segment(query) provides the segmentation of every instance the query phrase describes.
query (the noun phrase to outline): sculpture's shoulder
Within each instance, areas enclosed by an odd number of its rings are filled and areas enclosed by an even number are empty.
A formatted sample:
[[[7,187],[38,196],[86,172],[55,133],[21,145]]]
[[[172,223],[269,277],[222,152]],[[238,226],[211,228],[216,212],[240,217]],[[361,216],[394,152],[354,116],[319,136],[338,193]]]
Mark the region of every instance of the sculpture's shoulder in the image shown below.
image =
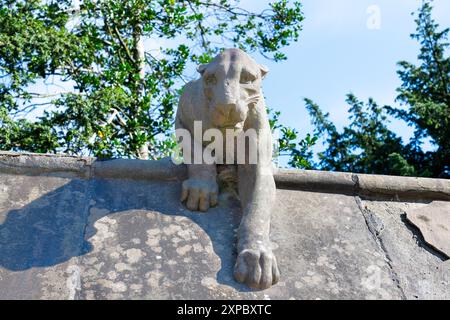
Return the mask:
[[[184,108],[192,106],[193,107],[197,105],[198,105],[204,101],[204,96],[203,91],[201,88],[201,81],[199,78],[198,80],[194,80],[187,83],[184,87],[181,94],[179,102],[179,108]]]
[[[201,109],[205,102],[205,100],[201,86],[201,80],[193,80],[186,84],[183,88],[179,101],[175,124],[177,128],[191,128],[192,122],[199,119],[201,113]]]

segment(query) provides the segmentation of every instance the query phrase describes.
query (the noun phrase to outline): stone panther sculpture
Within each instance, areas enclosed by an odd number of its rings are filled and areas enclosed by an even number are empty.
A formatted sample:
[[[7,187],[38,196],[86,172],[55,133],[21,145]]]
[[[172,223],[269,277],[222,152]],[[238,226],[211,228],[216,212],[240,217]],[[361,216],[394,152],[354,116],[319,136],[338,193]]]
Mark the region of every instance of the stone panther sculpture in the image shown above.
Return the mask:
[[[256,137],[259,144],[258,161],[253,164],[247,162],[237,165],[238,191],[243,214],[238,233],[238,254],[234,272],[235,279],[253,288],[264,289],[278,282],[280,275],[276,259],[272,251],[269,238],[271,211],[275,196],[275,186],[272,170],[272,145],[271,132],[261,89],[261,82],[268,71],[266,67],[257,63],[243,51],[238,49],[225,49],[208,64],[199,66],[197,70],[201,75],[200,79],[189,82],[185,87],[181,96],[176,117],[176,129],[184,129],[194,134],[194,121],[201,121],[203,131],[214,128],[223,132],[227,129],[233,129],[237,132],[253,129],[257,132]],[[188,164],[188,178],[182,185],[181,201],[186,201],[187,209],[205,211],[217,204],[218,194],[217,173],[217,164],[196,163],[198,164]],[[204,142],[194,138],[192,145],[192,151],[195,147],[206,148]],[[248,148],[243,151],[248,152]]]

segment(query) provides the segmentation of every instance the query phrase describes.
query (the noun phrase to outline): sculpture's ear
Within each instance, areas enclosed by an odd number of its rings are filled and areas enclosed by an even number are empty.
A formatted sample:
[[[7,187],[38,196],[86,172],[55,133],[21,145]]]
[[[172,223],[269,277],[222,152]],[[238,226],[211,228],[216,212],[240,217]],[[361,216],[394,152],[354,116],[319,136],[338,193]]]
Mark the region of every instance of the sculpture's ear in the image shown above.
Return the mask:
[[[198,66],[197,69],[198,72],[203,75],[203,74],[206,69],[207,65],[203,64],[202,64]]]
[[[261,80],[262,78],[263,80],[269,71],[268,67],[264,65],[260,65],[261,76]]]

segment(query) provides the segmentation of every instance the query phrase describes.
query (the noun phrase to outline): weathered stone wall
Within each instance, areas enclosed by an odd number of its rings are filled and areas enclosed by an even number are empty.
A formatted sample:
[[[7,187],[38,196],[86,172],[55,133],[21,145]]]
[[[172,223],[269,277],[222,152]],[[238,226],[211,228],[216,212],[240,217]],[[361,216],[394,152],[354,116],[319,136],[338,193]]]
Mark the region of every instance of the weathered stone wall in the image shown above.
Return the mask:
[[[255,299],[450,299],[450,265],[444,248],[436,249],[425,241],[420,230],[408,222],[408,214],[420,211],[429,218],[433,212],[448,213],[440,225],[448,227],[450,218],[450,182],[445,180],[390,177],[306,171],[281,171],[277,173],[277,203],[272,222],[272,239],[282,275],[281,282],[268,290],[252,291],[234,281],[232,275],[235,256],[235,232],[239,222],[240,210],[235,199],[229,194],[222,194],[219,206],[205,213],[191,212],[179,203],[180,182],[185,174],[184,166],[176,166],[167,161],[158,162],[125,160],[99,162],[94,159],[58,156],[0,153],[0,299],[199,299],[234,298]]]

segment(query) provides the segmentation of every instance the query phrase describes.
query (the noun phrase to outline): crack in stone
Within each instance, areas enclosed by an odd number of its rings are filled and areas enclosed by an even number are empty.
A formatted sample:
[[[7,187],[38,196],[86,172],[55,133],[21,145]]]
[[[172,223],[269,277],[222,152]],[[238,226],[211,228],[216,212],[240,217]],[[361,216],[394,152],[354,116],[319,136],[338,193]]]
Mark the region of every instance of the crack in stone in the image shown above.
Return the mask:
[[[381,228],[377,228],[377,224],[378,224],[370,210],[363,208],[362,202],[360,197],[357,194],[354,198],[357,205],[365,221],[368,230],[377,245],[383,253],[386,262],[389,268],[389,274],[399,290],[403,300],[407,299],[406,295],[401,285],[401,283],[397,273],[393,265],[392,260],[383,242],[383,240],[380,236],[384,228],[382,225]]]
[[[85,222],[81,236],[81,245],[80,250],[84,255],[84,243],[89,223],[91,201],[93,192],[93,182],[92,178],[93,174],[93,169],[91,165],[88,165],[88,177],[86,180],[88,184],[85,193],[85,205],[83,209],[84,214],[85,218]],[[79,279],[80,285],[79,290],[74,296],[74,300],[80,300],[83,289],[81,271],[79,274]],[[80,259],[77,259],[77,264],[81,263],[82,256]]]
[[[353,174],[352,173],[351,178],[354,183],[354,189],[353,187],[354,194],[355,196],[359,196],[360,190],[361,189],[359,183],[359,178],[357,174]]]

